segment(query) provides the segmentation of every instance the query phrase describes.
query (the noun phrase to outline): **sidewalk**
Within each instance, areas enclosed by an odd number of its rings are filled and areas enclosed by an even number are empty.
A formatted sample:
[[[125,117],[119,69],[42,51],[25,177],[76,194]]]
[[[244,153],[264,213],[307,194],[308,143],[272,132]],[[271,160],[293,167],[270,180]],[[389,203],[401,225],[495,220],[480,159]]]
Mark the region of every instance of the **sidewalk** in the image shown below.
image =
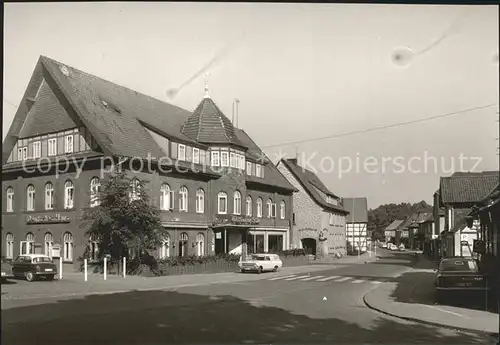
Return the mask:
[[[309,265],[305,266],[285,267],[276,273],[267,273],[259,274],[226,272],[228,273],[195,274],[177,275],[147,278],[136,276],[129,276],[125,278],[115,275],[108,275],[106,281],[101,274],[88,275],[88,279],[85,283],[83,273],[65,273],[62,280],[50,282],[41,282],[29,283],[22,280],[9,279],[8,283],[2,285],[2,300],[35,299],[75,296],[82,296],[96,294],[117,293],[135,290],[144,291],[207,285],[261,280],[283,275],[300,274],[330,269],[331,265]]]
[[[443,327],[494,334],[498,334],[499,315],[491,312],[446,305],[435,305],[434,269],[437,265],[420,254],[419,259],[411,270],[398,277],[397,281],[388,283],[370,291],[363,298],[366,305],[372,309],[386,314],[404,319]]]

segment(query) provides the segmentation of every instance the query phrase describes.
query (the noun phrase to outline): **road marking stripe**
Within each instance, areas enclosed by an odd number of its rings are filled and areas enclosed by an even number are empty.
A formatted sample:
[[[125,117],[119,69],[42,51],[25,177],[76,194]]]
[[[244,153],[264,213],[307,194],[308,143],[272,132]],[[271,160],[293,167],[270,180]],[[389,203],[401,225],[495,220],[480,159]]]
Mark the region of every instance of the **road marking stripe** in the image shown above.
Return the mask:
[[[337,282],[344,282],[353,278],[349,277],[345,277],[343,278],[342,278],[334,281]]]
[[[357,284],[365,282],[365,280],[355,280],[353,281],[352,282],[352,283],[356,283]]]
[[[313,280],[315,279],[325,277],[323,276],[314,276],[312,277],[306,278],[304,279],[299,280],[301,281],[308,281]]]
[[[309,275],[304,275],[306,276],[299,276],[286,279],[285,280],[287,281],[296,280],[298,279],[305,278],[309,277]]]
[[[268,280],[272,281],[277,280],[288,278],[294,277],[297,275],[287,275],[289,276],[284,276],[276,277],[268,279]]]
[[[338,278],[341,276],[330,276],[332,277],[328,277],[316,280],[319,282],[323,282]]]
[[[454,315],[459,316],[464,318],[469,319],[467,316],[460,314],[449,311],[443,309],[428,305],[424,305],[424,306],[440,311]]]

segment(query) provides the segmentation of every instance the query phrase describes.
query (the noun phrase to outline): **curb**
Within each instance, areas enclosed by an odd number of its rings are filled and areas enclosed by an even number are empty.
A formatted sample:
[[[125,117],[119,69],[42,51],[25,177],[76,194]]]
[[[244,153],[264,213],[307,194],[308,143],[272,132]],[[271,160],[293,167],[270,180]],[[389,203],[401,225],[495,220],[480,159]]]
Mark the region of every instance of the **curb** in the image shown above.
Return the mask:
[[[442,324],[435,322],[427,321],[415,318],[409,317],[400,316],[396,314],[388,312],[373,306],[372,304],[368,303],[366,299],[366,295],[371,292],[369,292],[363,296],[363,301],[365,305],[369,308],[385,315],[395,317],[404,320],[418,323],[431,326],[453,330],[457,331],[470,333],[489,336],[493,338],[498,337],[499,333],[492,333],[475,329],[466,328],[462,327],[457,327],[449,325]]]
[[[471,333],[479,335],[485,335],[489,337],[495,338],[500,335],[497,333],[492,333],[475,329],[466,328],[462,327],[457,327],[424,320],[419,319],[417,318],[402,316],[392,313],[383,310],[374,306],[367,301],[366,297],[372,290],[368,292],[363,296],[363,301],[365,305],[369,308],[382,314],[404,320],[422,324],[430,326],[448,329],[463,332]],[[417,256],[416,260],[413,263],[411,270],[420,259],[420,256]]]

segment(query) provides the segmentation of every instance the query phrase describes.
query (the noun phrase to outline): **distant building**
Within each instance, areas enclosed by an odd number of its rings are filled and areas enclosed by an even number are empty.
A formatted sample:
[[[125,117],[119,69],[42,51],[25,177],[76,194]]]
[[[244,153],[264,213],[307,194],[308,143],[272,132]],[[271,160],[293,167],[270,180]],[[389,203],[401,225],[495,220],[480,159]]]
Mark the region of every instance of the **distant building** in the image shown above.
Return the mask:
[[[466,217],[471,211],[473,206],[483,200],[499,183],[499,171],[486,171],[488,172],[470,173],[455,173],[449,177],[441,177],[438,198],[438,203],[434,205],[436,213],[441,207],[445,213],[445,228],[441,235],[442,251],[442,256],[468,256],[472,255],[473,241],[480,238],[480,225],[479,220],[472,224],[467,224]]]
[[[390,224],[388,225],[384,231],[384,235],[387,243],[396,243],[396,232],[398,228],[404,221],[405,220],[395,220]]]
[[[342,205],[349,213],[346,220],[346,230],[347,252],[358,252],[362,253],[368,250],[371,242],[371,238],[368,232],[368,215],[367,198],[363,197],[359,197],[357,198],[342,198]]]
[[[338,254],[343,254],[347,253],[345,232],[346,216],[350,213],[339,204],[341,199],[327,188],[316,175],[315,173],[300,166],[297,159],[282,159],[277,165],[278,169],[298,191],[293,194],[293,205],[292,246],[298,248],[306,248],[312,254],[321,257]]]

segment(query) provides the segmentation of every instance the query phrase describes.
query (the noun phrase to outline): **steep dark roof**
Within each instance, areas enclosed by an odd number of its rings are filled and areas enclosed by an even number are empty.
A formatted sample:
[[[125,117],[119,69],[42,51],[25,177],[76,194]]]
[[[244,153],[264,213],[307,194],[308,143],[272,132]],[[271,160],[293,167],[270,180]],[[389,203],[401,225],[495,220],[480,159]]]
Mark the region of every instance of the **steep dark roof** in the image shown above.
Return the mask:
[[[338,197],[330,191],[328,189],[314,173],[298,165],[296,159],[282,159],[278,164],[283,163],[292,174],[299,182],[308,194],[317,204],[326,209],[344,213],[349,215],[349,211],[342,207],[327,203],[318,190],[328,195],[338,199]]]
[[[440,182],[440,191],[442,203],[475,203],[484,199],[493,189],[499,182],[499,172],[487,171],[488,172],[474,173],[456,173],[449,177],[441,177]]]
[[[246,176],[246,181],[263,185],[275,186],[292,191],[297,191],[295,187],[284,177],[274,164],[267,164],[266,167],[264,178],[253,176]],[[240,129],[235,129],[235,132],[243,144],[248,148],[247,155],[249,154],[254,156],[263,157],[265,161],[270,161],[251,138],[244,130]],[[259,158],[259,162],[263,161]]]
[[[368,216],[367,197],[359,197],[357,198],[342,198],[342,202],[343,208],[350,212],[346,218],[346,222],[363,223],[368,223]]]
[[[385,231],[390,231],[395,230],[405,221],[403,220],[394,220],[393,222],[386,227]]]
[[[405,230],[410,228],[414,228],[418,227],[418,223],[425,221],[428,217],[432,217],[432,209],[428,209],[430,210],[427,210],[415,212],[404,220],[404,222],[399,225],[398,230]]]
[[[198,142],[210,144],[233,144],[241,146],[243,145],[238,138],[233,125],[230,120],[226,117],[211,98],[205,97],[196,108],[192,115],[189,116],[182,127],[181,132],[182,133],[191,139]]]
[[[56,99],[65,108],[71,108],[80,121],[91,133],[105,155],[147,158],[149,156],[158,158],[166,155],[144,127],[156,129],[174,141],[200,147],[204,145],[192,138],[192,132],[188,131],[189,136],[183,133],[184,124],[194,120],[192,112],[84,72],[41,55],[38,61],[20,105],[4,142],[2,162],[4,167],[17,165],[15,163],[5,164],[21,132],[30,110],[24,100],[33,98],[44,79],[52,89],[57,89],[62,95]],[[227,117],[223,122],[229,140],[243,148],[248,147],[247,156],[255,160],[264,157],[262,164],[269,166],[263,178],[256,178],[261,183],[288,189],[291,191],[295,190],[285,178],[276,169],[262,153],[258,146],[251,140],[245,132],[228,125]],[[224,115],[211,99],[204,99],[197,108],[201,118],[206,115],[208,119],[215,114]],[[206,139],[207,133],[201,130],[199,135]],[[208,166],[207,171],[211,173],[212,169]],[[57,107],[56,111],[63,111]],[[183,165],[182,161],[176,164]]]

